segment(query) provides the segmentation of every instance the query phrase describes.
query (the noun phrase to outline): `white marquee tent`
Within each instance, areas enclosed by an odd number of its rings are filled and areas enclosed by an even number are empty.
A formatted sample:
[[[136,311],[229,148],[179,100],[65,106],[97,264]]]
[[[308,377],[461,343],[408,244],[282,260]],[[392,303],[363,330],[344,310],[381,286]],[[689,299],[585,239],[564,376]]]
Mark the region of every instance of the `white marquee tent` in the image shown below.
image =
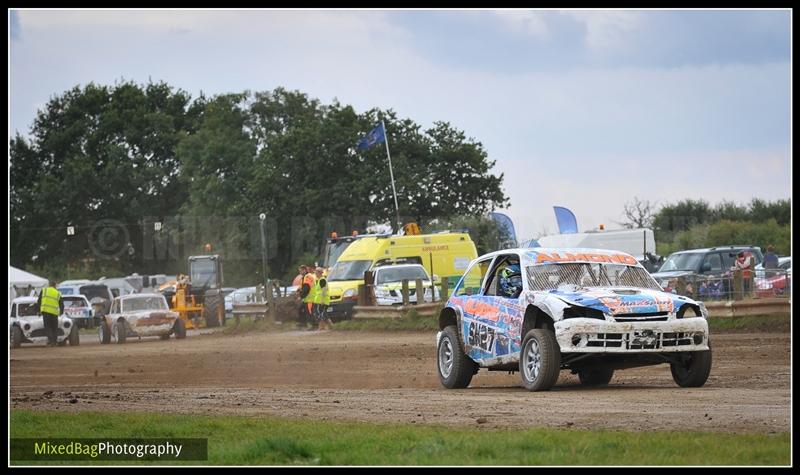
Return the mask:
[[[11,266],[9,266],[9,306],[12,300],[18,296],[30,295],[31,291],[42,288],[48,285],[48,280],[22,270]]]

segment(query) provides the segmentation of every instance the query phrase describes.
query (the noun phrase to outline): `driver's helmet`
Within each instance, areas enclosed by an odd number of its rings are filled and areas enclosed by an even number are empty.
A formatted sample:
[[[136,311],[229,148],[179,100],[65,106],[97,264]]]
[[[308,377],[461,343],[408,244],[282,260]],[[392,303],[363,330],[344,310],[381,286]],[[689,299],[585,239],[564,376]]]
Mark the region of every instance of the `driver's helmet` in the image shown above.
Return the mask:
[[[500,271],[500,276],[499,283],[501,294],[508,296],[518,296],[522,289],[522,284],[521,273],[519,264],[511,264]]]

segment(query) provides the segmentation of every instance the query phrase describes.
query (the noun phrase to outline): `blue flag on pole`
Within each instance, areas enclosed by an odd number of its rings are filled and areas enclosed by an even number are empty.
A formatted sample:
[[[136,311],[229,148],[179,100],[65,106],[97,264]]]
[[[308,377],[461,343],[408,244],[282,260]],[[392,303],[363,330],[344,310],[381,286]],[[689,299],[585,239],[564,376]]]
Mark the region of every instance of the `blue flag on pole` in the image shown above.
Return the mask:
[[[365,150],[376,144],[384,142],[386,140],[384,127],[382,122],[358,142],[356,146],[357,150]]]

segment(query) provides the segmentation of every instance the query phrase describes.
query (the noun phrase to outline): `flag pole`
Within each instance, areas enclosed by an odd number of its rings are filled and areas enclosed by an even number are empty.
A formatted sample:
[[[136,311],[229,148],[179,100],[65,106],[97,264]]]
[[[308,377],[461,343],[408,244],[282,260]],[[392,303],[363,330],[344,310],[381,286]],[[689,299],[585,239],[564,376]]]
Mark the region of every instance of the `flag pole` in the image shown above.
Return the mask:
[[[400,233],[402,226],[399,213],[399,207],[397,198],[392,166],[391,158],[389,150],[388,139],[388,133],[387,133],[384,121],[382,119],[381,124],[384,134],[384,139],[390,170],[390,174],[395,205],[396,211],[396,216],[398,227],[398,233]]]

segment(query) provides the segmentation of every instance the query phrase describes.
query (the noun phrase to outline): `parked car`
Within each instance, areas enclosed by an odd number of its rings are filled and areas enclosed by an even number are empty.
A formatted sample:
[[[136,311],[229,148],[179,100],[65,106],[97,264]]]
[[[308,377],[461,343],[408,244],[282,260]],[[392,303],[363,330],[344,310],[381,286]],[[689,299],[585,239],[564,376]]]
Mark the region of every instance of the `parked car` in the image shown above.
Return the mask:
[[[113,297],[117,297],[132,294],[137,292],[137,288],[128,281],[127,278],[110,278],[102,277],[95,283],[106,285],[112,293]]]
[[[101,317],[109,312],[114,296],[107,285],[100,283],[88,281],[90,282],[75,284],[69,284],[61,283],[57,288],[62,296],[79,295],[84,295],[89,301],[95,311],[95,317]]]
[[[397,265],[380,266],[373,269],[374,275],[374,291],[377,305],[402,305],[402,280],[409,280],[409,303],[417,304],[416,279],[422,280],[425,301],[433,302],[432,294],[438,299],[439,294],[425,268],[419,264],[401,264]]]
[[[39,311],[39,307],[37,303],[37,297],[27,296],[15,298],[12,302],[9,322],[10,344],[12,348],[19,348],[22,343],[47,343],[47,338],[44,327],[43,318]],[[59,346],[65,346],[68,341],[71,346],[79,346],[79,331],[77,327],[69,317],[62,315],[58,317],[57,342]]]
[[[615,370],[632,367],[670,363],[673,380],[681,387],[700,387],[707,381],[711,367],[711,351],[706,309],[703,303],[681,296],[665,293],[633,256],[624,253],[597,249],[530,248],[497,251],[475,259],[457,284],[440,315],[437,339],[437,371],[442,385],[448,388],[466,388],[480,368],[520,372],[523,387],[532,391],[547,390],[556,383],[561,369],[568,369],[577,374],[581,383],[588,386],[606,385],[612,378]]]
[[[94,310],[88,299],[83,295],[69,295],[61,297],[64,305],[64,311],[65,315],[72,319],[75,324],[78,328],[92,328],[96,326],[94,316]]]
[[[186,334],[185,324],[177,312],[170,311],[165,298],[162,294],[152,293],[148,294],[133,294],[115,298],[112,304],[110,313],[102,317],[98,333],[101,344],[107,344],[111,342],[112,337],[119,343],[123,343],[130,337],[159,336],[163,339],[168,339],[172,333],[179,339],[185,338]]]
[[[710,276],[718,276],[727,273],[734,264],[738,253],[742,251],[750,253],[755,260],[755,266],[763,262],[763,255],[760,248],[755,246],[718,246],[712,248],[696,249],[676,252],[669,255],[657,272],[651,274],[663,288],[667,286],[670,280],[693,275]]]
[[[791,256],[784,257],[778,257],[778,268],[774,270],[776,274],[781,274],[787,272],[791,273]],[[755,278],[762,278],[767,276],[762,262],[754,267],[755,273]]]
[[[791,257],[779,257],[779,264],[777,269],[764,269],[762,265],[757,266],[755,270],[755,295],[762,298],[788,295],[791,289]]]

